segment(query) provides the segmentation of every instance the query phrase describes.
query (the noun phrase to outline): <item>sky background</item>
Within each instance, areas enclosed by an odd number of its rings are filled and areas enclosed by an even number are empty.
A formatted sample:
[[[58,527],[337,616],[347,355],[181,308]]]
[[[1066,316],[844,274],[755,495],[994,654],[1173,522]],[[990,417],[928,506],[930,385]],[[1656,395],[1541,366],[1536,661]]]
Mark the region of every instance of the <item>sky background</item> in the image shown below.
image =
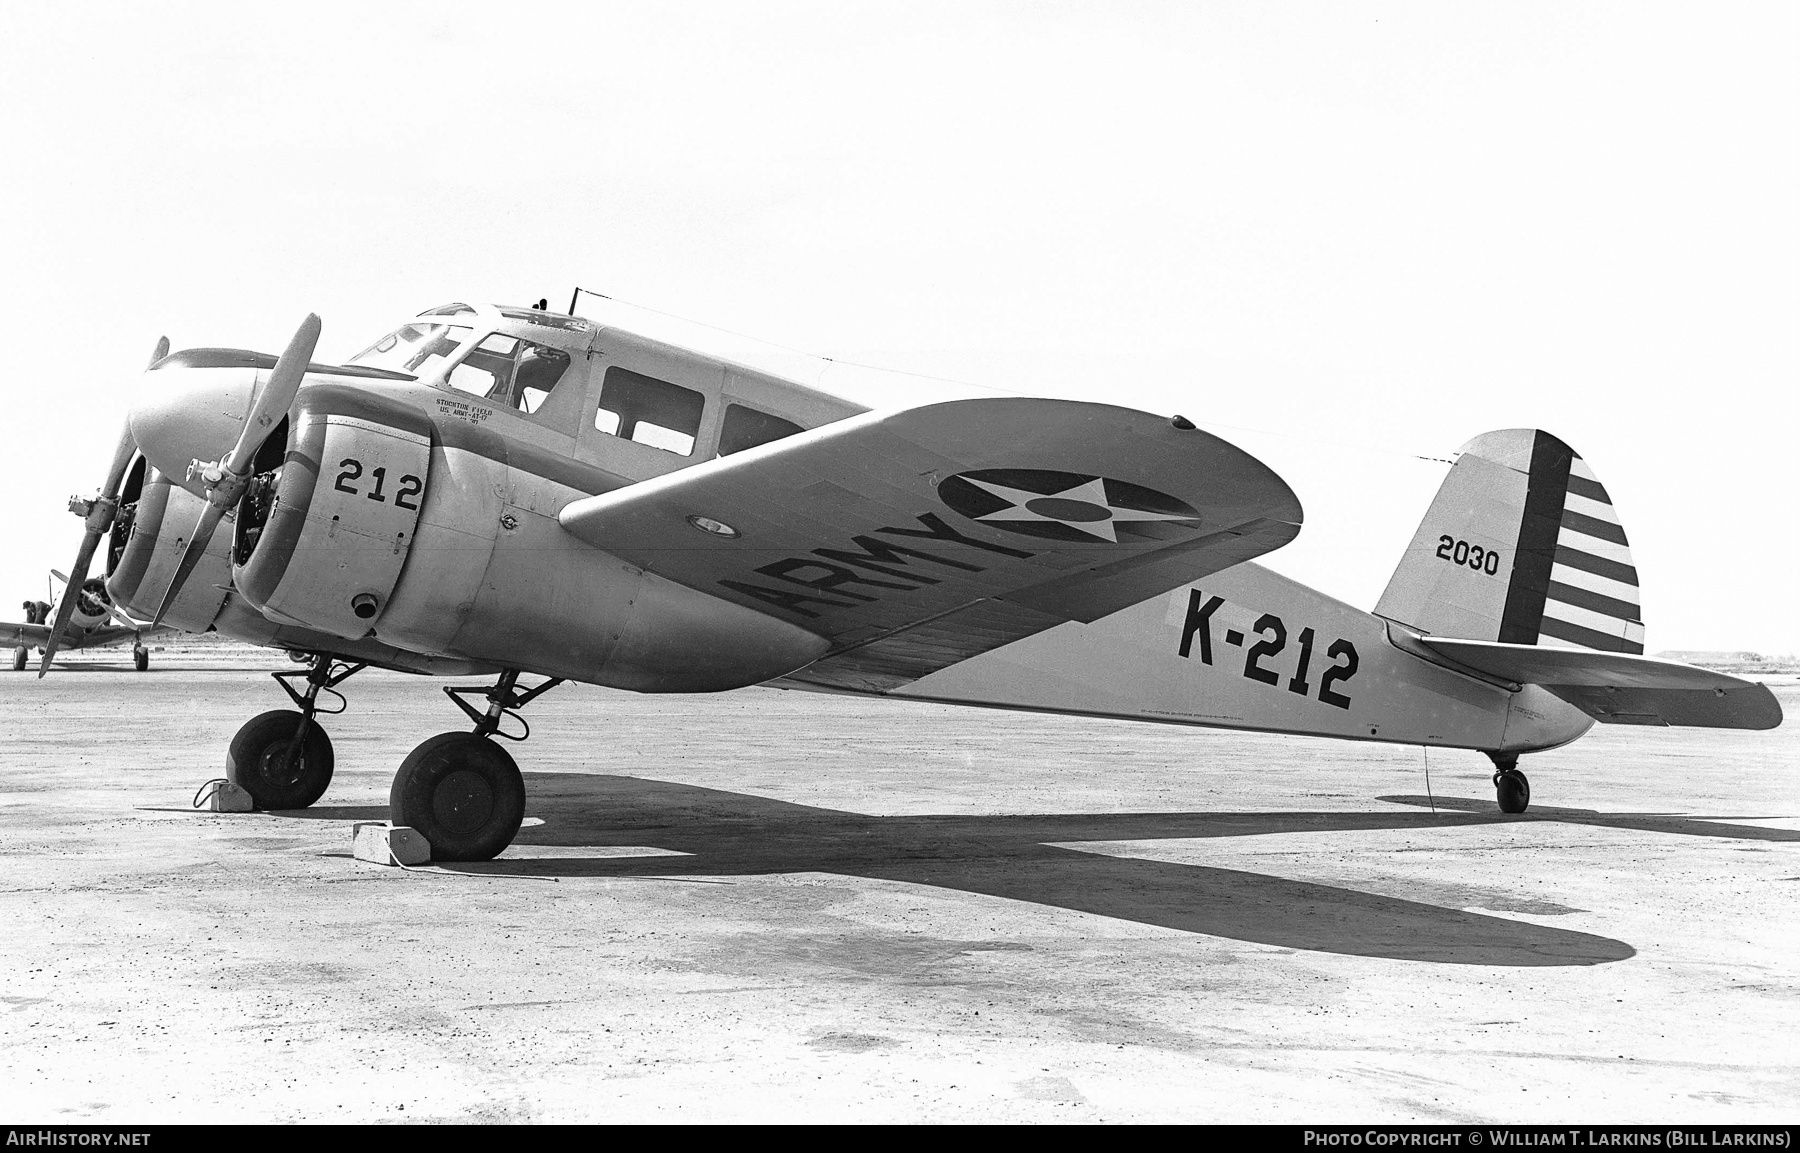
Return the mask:
[[[588,298],[582,314],[749,361],[825,388],[906,399],[934,393],[929,381],[802,356],[797,350],[1027,394],[1104,400],[1190,418],[1266,460],[1301,496],[1307,527],[1266,564],[1363,608],[1372,607],[1448,467],[1436,461],[1488,428],[1544,426],[1583,454],[1612,492],[1640,569],[1649,648],[1800,652],[1795,457],[1800,376],[1800,5],[1784,4],[749,3],[624,5],[11,4],[0,10],[0,302],[11,357],[0,382],[0,617],[73,560],[81,530],[65,499],[97,488],[154,341],[280,350],[308,310],[324,318],[320,360],[345,357],[419,309],[458,299],[565,306],[576,284],[679,318]]]

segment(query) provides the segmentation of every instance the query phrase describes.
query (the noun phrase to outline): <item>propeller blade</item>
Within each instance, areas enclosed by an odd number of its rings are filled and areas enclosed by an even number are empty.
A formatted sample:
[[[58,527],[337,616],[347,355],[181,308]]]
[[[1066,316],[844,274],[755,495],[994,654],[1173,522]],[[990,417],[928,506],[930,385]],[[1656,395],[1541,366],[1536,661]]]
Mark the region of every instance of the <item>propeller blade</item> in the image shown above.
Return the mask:
[[[302,322],[268,378],[253,399],[234,448],[216,465],[204,465],[208,485],[207,502],[151,626],[159,625],[204,552],[224,512],[235,504],[254,463],[255,451],[277,423],[292,406],[309,365],[321,331],[320,317],[310,313]]]
[[[106,607],[112,620],[121,627],[131,629],[142,629],[141,623],[133,619],[112,602],[109,595],[106,603]]]
[[[157,364],[168,355],[171,347],[169,339],[166,335],[159,338],[146,370],[154,369]]]
[[[152,627],[160,625],[164,617],[178,595],[185,582],[204,554],[218,524],[226,511],[226,505],[209,501],[203,510],[161,603],[152,621]]]
[[[111,527],[117,508],[117,498],[124,475],[136,447],[128,423],[118,444],[98,499],[93,502],[71,502],[71,509],[80,511],[85,519],[86,527],[76,560],[59,601],[54,623],[49,631],[38,673],[40,680],[49,669],[65,628],[73,614],[94,553],[101,538]]]
[[[280,356],[269,378],[254,398],[237,442],[232,451],[221,463],[237,477],[249,475],[255,449],[291,407],[309,365],[320,334],[321,322],[317,314],[309,314],[299,327],[287,348]]]
[[[79,585],[66,582],[64,591],[58,602],[58,607],[54,622],[48,633],[38,673],[40,680],[48,671],[64,630],[67,626],[79,599]],[[84,536],[73,570],[84,577],[101,534],[90,530]]]

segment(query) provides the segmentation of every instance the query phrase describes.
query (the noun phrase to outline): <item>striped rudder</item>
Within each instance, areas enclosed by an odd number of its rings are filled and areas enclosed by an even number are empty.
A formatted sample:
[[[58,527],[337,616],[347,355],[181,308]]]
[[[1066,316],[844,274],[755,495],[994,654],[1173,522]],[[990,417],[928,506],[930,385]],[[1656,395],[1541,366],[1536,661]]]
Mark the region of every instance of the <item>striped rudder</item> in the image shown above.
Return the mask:
[[[1377,614],[1439,636],[1642,654],[1644,638],[1636,571],[1612,500],[1590,467],[1561,440],[1541,430],[1487,432],[1464,446],[1376,608]]]

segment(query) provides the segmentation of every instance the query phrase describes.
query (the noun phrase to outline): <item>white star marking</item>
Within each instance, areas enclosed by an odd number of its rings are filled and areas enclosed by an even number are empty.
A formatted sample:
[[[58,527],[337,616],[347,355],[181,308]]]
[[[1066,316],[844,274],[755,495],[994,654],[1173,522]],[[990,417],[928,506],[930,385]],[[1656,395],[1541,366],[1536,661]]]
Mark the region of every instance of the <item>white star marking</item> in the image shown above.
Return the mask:
[[[1119,543],[1113,525],[1120,522],[1168,521],[1191,521],[1197,519],[1194,515],[1156,513],[1112,506],[1106,496],[1102,478],[1094,478],[1062,491],[1048,494],[1014,488],[965,476],[961,479],[1011,503],[1010,507],[971,519],[983,522],[1037,522],[1056,523],[1083,532],[1110,543]],[[1036,513],[1025,507],[1028,502],[1047,499],[1070,500],[1093,505],[1106,510],[1109,515],[1106,519],[1084,522],[1070,521]]]

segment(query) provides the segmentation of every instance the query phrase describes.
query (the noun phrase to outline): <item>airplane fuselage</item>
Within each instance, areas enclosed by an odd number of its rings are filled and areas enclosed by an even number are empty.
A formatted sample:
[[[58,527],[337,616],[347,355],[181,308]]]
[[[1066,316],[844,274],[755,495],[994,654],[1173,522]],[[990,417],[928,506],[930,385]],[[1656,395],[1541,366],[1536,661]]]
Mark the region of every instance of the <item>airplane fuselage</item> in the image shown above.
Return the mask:
[[[1578,738],[1592,720],[1540,688],[1516,690],[1405,652],[1390,640],[1391,624],[1249,562],[1088,623],[1064,623],[904,683],[865,684],[806,669],[830,648],[805,628],[671,581],[569,535],[556,518],[571,502],[648,479],[677,460],[669,452],[589,431],[602,373],[596,371],[571,435],[502,405],[425,384],[316,376],[298,395],[279,496],[253,549],[234,571],[218,555],[209,594],[191,608],[228,636],[435,672],[456,673],[506,668],[642,691],[715,691],[775,680],[787,687],[1309,735],[1487,749],[1542,749]],[[912,548],[911,567],[980,565],[1008,541],[967,525],[927,540],[890,538]],[[862,597],[899,599],[919,590],[885,568],[855,588]]]

